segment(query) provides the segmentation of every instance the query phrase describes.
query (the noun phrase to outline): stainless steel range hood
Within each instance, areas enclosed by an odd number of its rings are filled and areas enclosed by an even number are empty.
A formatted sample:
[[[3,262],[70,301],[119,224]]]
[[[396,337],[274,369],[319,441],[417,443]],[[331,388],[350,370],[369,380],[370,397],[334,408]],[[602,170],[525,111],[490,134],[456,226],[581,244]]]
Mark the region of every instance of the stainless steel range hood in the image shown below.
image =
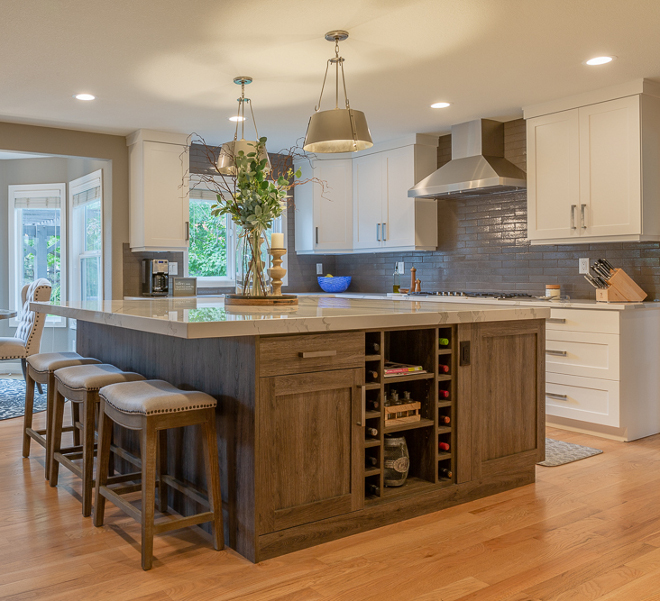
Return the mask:
[[[526,187],[526,173],[504,158],[504,124],[496,121],[482,119],[451,126],[452,142],[452,160],[421,181],[408,191],[408,197],[434,198],[452,196],[475,196],[506,192]]]

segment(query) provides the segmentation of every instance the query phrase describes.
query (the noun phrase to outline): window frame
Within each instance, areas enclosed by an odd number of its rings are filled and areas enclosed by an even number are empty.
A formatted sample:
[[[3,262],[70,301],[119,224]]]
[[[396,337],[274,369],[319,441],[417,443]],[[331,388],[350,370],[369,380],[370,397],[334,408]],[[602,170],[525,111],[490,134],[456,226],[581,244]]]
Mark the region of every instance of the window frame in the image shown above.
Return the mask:
[[[23,286],[18,284],[18,277],[22,271],[19,264],[22,257],[22,252],[17,252],[17,227],[19,222],[16,218],[16,200],[22,198],[46,196],[51,192],[50,196],[59,196],[60,204],[60,302],[65,302],[67,298],[67,274],[68,270],[67,237],[67,206],[66,183],[50,183],[48,184],[22,184],[8,185],[8,242],[9,276],[9,307],[20,312],[21,308],[21,290]],[[67,327],[66,318],[48,314],[45,323],[45,327]],[[17,318],[12,318],[9,325],[15,328],[19,322]]]

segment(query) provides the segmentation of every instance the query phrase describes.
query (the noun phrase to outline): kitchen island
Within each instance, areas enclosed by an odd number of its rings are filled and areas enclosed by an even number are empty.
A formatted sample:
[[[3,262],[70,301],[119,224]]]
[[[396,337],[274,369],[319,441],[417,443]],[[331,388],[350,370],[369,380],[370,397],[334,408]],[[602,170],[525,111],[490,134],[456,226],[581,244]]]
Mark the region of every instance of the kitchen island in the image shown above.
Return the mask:
[[[406,300],[376,300],[335,297],[301,297],[299,307],[268,309],[226,308],[221,299],[183,299],[70,303],[60,306],[33,302],[35,310],[77,319],[77,351],[125,369],[211,394],[218,399],[217,418],[227,545],[255,562],[534,482],[536,463],[544,458],[544,364],[545,308],[446,303],[441,306]],[[169,469],[176,477],[204,487],[201,438],[194,428],[169,433]],[[390,434],[405,438],[410,456],[409,476],[403,487],[385,487],[385,441]],[[420,407],[416,421],[386,422],[384,402],[395,390],[401,397],[407,392]],[[386,378],[385,361],[418,365],[423,371]],[[176,490],[170,490],[169,505],[185,514],[194,510]],[[119,443],[129,447],[135,444],[129,433],[121,433]]]

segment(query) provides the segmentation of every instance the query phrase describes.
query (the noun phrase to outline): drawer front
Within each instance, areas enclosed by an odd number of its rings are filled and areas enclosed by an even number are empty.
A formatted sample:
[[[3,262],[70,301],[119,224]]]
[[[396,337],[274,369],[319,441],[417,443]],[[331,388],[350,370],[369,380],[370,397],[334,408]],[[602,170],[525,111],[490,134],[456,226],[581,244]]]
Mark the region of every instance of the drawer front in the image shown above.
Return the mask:
[[[620,376],[619,371],[619,347],[620,339],[618,335],[586,332],[565,332],[548,329],[546,337],[546,372],[594,378],[600,378],[612,380],[618,380]]]
[[[259,344],[260,376],[264,377],[321,371],[345,368],[364,367],[365,347],[365,341],[364,332],[317,334],[261,338]]]
[[[568,418],[590,423],[619,427],[619,382],[615,381],[591,378],[584,378],[560,374],[548,373],[546,377],[546,415]]]
[[[614,334],[619,334],[619,310],[592,310],[551,308],[551,317],[546,320],[546,324],[547,330],[585,332],[609,333]]]

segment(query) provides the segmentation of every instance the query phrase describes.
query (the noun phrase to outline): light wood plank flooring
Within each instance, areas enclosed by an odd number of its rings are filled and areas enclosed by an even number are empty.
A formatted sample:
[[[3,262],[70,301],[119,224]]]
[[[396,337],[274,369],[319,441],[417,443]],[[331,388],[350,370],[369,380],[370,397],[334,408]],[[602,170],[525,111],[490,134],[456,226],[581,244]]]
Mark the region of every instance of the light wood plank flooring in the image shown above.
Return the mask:
[[[537,468],[537,484],[253,565],[230,550],[215,552],[199,530],[188,529],[155,538],[153,571],[140,570],[139,526],[108,503],[106,527],[98,529],[81,516],[79,481],[63,470],[58,489],[50,489],[43,477],[43,451],[38,447],[28,461],[20,456],[20,419],[0,422],[0,596],[1,600],[37,599],[41,601],[102,600],[138,601],[187,600],[295,601],[300,600],[509,601],[568,600],[633,601],[660,600],[660,435],[632,443],[620,443],[552,429],[550,437],[604,449],[604,454],[558,468]]]

